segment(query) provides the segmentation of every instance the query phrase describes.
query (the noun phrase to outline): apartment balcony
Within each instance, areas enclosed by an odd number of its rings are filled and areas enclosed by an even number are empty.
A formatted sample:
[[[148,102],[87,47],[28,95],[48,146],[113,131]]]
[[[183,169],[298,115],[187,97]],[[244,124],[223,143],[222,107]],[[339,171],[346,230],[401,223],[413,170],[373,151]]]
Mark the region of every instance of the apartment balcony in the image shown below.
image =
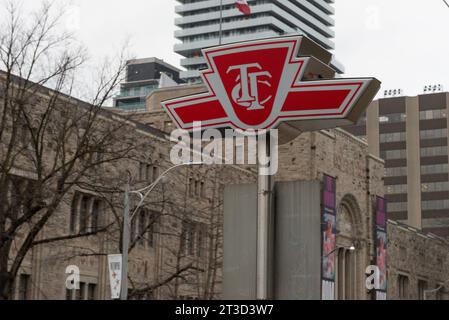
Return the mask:
[[[184,67],[196,65],[199,65],[206,64],[206,61],[204,57],[198,57],[194,58],[187,58],[181,59],[181,66]]]
[[[185,71],[181,71],[180,73],[180,77],[183,79],[195,78],[199,78],[200,76],[200,71],[198,70],[189,70]]]

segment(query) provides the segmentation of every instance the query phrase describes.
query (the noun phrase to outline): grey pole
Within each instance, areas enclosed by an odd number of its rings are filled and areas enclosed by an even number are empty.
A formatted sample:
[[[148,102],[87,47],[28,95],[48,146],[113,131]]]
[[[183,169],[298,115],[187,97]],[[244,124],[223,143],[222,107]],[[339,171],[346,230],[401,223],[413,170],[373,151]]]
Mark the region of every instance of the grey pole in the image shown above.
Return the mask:
[[[267,175],[263,170],[266,170],[270,157],[270,136],[268,132],[265,136],[259,135],[258,140],[258,204],[257,239],[257,260],[256,283],[256,298],[259,300],[265,300],[269,299],[269,293],[270,269],[269,265],[270,257],[270,225],[272,212],[271,207],[271,201],[273,186],[273,180],[271,175]]]
[[[219,31],[219,45],[223,44],[222,43],[222,31],[223,15],[223,0],[220,0],[220,14]]]
[[[130,237],[130,201],[129,197],[130,191],[130,186],[128,182],[125,187],[124,206],[123,228],[122,241],[122,266],[121,285],[121,289],[120,300],[127,300],[128,296],[128,257]]]

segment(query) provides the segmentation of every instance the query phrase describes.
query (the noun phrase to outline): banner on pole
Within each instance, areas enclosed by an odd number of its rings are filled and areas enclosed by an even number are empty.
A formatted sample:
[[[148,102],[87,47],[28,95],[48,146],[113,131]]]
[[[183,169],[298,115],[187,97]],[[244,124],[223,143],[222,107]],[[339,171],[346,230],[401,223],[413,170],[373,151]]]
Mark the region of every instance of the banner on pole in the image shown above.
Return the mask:
[[[108,263],[110,280],[111,292],[111,299],[118,299],[120,298],[121,286],[122,264],[122,255],[120,254],[116,254],[112,255],[108,255]]]
[[[336,240],[336,179],[325,174],[324,178],[322,206],[322,286],[322,300],[335,300],[335,278],[336,266],[335,264],[336,260],[335,256]]]
[[[376,300],[386,300],[387,284],[387,248],[388,244],[387,233],[386,205],[386,200],[380,197],[376,197],[376,205],[375,209],[376,215],[375,231],[376,257],[376,263],[379,269],[379,286],[376,290]]]

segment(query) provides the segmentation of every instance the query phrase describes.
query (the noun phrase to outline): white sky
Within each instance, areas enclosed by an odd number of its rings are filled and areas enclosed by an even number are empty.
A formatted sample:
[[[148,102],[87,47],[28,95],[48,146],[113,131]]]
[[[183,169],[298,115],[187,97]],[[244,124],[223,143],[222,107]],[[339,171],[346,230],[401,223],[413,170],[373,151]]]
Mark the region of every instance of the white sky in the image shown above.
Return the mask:
[[[442,0],[336,0],[335,6],[336,10],[336,57],[345,65],[347,77],[368,76],[375,76],[382,81],[384,89],[403,88],[408,96],[422,93],[423,86],[427,84],[442,84],[449,91],[449,9]],[[173,52],[174,38],[175,0],[55,0],[71,2],[70,18],[66,25],[72,30],[76,30],[80,39],[89,49],[91,56],[98,58],[116,52],[126,39],[130,39],[132,54],[138,58],[156,56],[178,67],[180,57]],[[35,5],[42,0],[22,0],[25,6]]]

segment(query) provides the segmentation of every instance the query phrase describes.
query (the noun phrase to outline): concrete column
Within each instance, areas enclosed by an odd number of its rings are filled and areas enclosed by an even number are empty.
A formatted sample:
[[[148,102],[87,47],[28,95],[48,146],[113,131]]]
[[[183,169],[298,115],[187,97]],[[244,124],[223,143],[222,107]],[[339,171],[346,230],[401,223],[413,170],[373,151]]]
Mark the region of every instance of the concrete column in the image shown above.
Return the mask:
[[[380,148],[379,125],[379,100],[377,100],[372,102],[367,110],[367,115],[366,130],[367,134],[368,146],[369,153],[377,157],[380,157]]]
[[[420,157],[420,128],[419,121],[420,123],[419,110],[419,97],[406,97],[406,114],[407,118],[406,123],[407,160],[408,196],[408,202],[407,206],[408,216],[408,224],[413,227],[420,229],[422,228],[421,193],[421,180]]]

